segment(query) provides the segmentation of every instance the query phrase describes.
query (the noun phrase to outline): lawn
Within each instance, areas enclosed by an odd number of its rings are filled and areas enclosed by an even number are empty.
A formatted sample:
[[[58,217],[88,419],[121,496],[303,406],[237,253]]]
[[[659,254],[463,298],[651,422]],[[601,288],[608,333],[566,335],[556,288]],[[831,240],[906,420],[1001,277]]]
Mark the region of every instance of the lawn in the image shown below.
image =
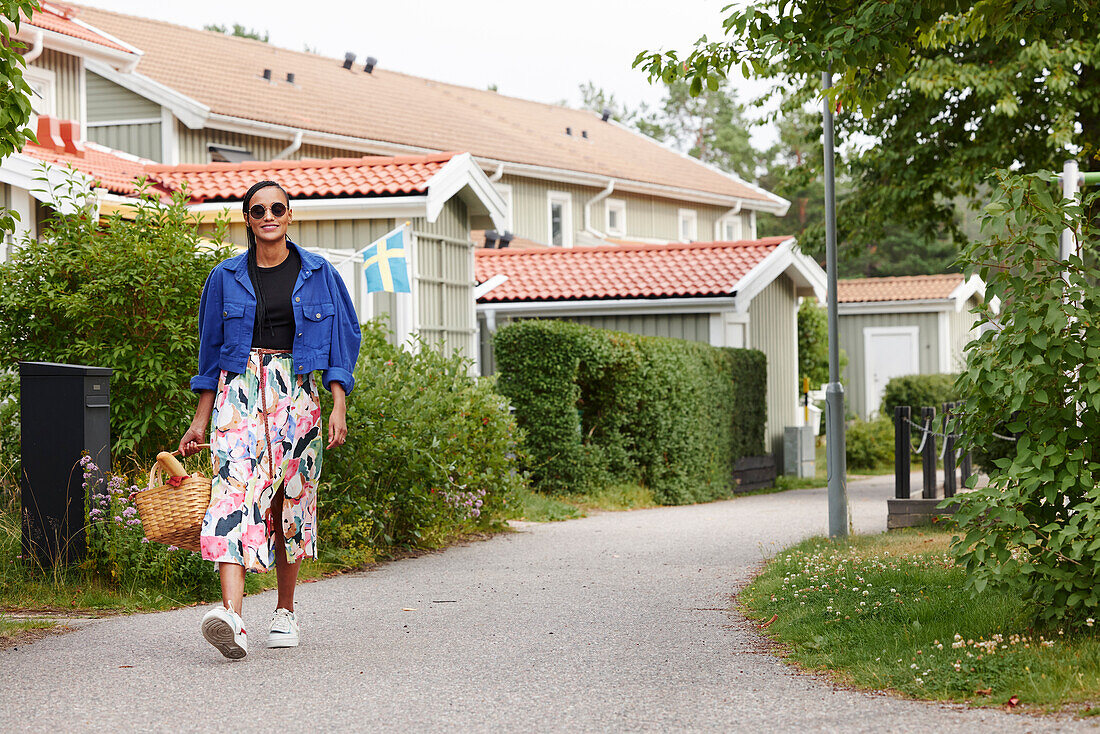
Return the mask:
[[[1058,629],[1035,629],[1031,612],[1019,597],[988,589],[975,598],[963,588],[964,572],[955,566],[948,550],[951,534],[940,530],[918,530],[852,538],[843,542],[813,538],[777,555],[738,597],[746,614],[766,627],[765,634],[782,644],[787,659],[807,669],[826,672],[839,681],[862,688],[894,690],[908,697],[1055,710],[1068,707],[1078,713],[1093,713],[1087,705],[1100,699],[1100,639],[1090,632],[1074,634]]]

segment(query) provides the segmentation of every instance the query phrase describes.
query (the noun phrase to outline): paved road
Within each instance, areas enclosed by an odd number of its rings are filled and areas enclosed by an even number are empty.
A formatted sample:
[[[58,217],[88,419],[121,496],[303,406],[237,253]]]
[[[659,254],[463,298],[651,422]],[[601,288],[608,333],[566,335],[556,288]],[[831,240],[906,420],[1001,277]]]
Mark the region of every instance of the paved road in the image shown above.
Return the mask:
[[[993,711],[965,710],[846,691],[795,672],[762,650],[759,639],[730,609],[732,593],[767,555],[805,536],[826,531],[825,490],[805,490],[697,506],[602,514],[566,523],[521,526],[520,532],[301,587],[298,602],[305,644],[296,650],[255,649],[244,662],[226,661],[201,639],[197,625],[207,607],[95,621],[75,632],[0,653],[0,731],[255,731],[320,729],[405,731],[902,731],[937,732],[1085,730],[1086,723],[1032,719]],[[890,480],[855,481],[851,488],[854,524],[860,532],[883,529]],[[275,597],[269,593],[246,599],[245,619],[256,641],[261,642]]]

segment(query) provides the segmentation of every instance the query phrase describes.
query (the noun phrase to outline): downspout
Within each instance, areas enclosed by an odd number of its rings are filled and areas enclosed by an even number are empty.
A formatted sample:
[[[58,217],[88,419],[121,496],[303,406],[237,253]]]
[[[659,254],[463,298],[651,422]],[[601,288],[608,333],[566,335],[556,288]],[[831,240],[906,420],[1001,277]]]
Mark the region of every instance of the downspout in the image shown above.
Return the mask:
[[[287,160],[287,157],[293,154],[299,150],[301,146],[303,137],[303,131],[298,129],[291,143],[285,148],[274,155],[272,160]]]
[[[615,183],[614,179],[609,179],[608,183],[605,189],[588,200],[584,207],[584,231],[600,239],[604,239],[606,235],[593,227],[591,221],[591,206],[596,203],[604,199],[613,192]]]
[[[27,65],[37,59],[41,54],[43,50],[43,46],[44,34],[42,30],[36,30],[34,35],[31,49],[22,58]]]
[[[501,180],[504,172],[504,164],[505,163],[501,162],[495,171],[488,179],[491,183],[495,183]]]
[[[738,199],[736,205],[715,220],[715,241],[721,241],[723,232],[721,230],[723,220],[729,217],[738,215],[742,208],[743,200]]]

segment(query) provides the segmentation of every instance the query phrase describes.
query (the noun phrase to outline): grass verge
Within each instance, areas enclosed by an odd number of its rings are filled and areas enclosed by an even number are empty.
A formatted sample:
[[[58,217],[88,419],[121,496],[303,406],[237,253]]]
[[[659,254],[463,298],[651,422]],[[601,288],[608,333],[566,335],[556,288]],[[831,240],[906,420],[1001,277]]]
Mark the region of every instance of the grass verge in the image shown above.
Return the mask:
[[[767,635],[782,644],[788,658],[806,669],[824,672],[842,682],[863,688],[890,689],[914,698],[1058,710],[1100,700],[1100,642],[1095,635],[1033,630],[1028,607],[1018,598],[990,589],[975,597],[963,589],[964,573],[947,554],[950,532],[927,530],[854,537],[844,542],[813,538],[777,555],[738,597],[748,617],[765,623]],[[1091,715],[1087,707],[1076,712]]]
[[[572,519],[585,516],[589,511],[615,511],[648,508],[657,506],[651,491],[639,485],[633,484],[610,485],[593,494],[548,494],[526,489],[518,493],[511,519],[523,520],[535,522],[548,522]]]

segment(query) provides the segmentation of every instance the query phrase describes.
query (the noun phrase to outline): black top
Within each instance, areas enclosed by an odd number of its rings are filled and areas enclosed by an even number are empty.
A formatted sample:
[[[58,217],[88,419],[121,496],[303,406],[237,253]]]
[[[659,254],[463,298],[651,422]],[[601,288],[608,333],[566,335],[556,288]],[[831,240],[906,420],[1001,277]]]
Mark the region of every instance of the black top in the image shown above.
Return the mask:
[[[293,345],[295,322],[292,304],[292,294],[301,266],[300,258],[294,247],[289,247],[287,257],[278,265],[270,268],[258,267],[259,289],[264,295],[266,310],[265,324],[260,324],[259,307],[257,310],[252,342],[252,348],[278,349],[290,352]]]

